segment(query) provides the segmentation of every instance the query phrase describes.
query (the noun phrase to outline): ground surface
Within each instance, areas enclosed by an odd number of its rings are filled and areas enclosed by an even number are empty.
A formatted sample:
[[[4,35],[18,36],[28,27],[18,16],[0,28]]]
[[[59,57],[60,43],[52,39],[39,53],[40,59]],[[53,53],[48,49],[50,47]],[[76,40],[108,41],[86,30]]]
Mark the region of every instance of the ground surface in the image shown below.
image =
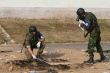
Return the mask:
[[[95,55],[95,64],[93,65],[87,65],[82,63],[88,58],[87,53],[84,52],[83,49],[85,50],[87,46],[87,43],[82,42],[84,41],[88,41],[83,37],[83,35],[82,31],[78,28],[77,23],[72,19],[66,19],[62,20],[52,19],[10,19],[6,18],[8,19],[0,19],[0,24],[7,32],[11,37],[13,39],[17,42],[14,43],[23,43],[24,38],[27,31],[27,28],[31,25],[29,24],[33,24],[38,27],[39,30],[45,35],[46,39],[46,43],[48,42],[52,44],[47,44],[45,50],[49,52],[45,55],[43,57],[46,61],[48,63],[39,63],[35,61],[30,61],[26,60],[24,53],[20,53],[20,49],[23,47],[19,44],[16,44],[0,45],[0,73],[35,73],[31,71],[35,71],[38,73],[110,73],[110,53],[103,53],[105,54],[107,58],[107,62],[102,62],[100,63],[96,61],[99,59],[99,56],[96,52]],[[103,49],[105,50],[109,50],[110,44],[108,41],[110,41],[109,35],[110,36],[109,32],[110,28],[109,20],[99,20],[99,22],[101,27],[102,35],[101,33],[103,43],[102,44]],[[0,44],[4,43],[8,43],[7,39],[5,37],[1,31],[0,29]],[[65,43],[65,42],[69,42],[70,43]],[[37,51],[33,52],[36,53],[36,52]],[[79,42],[77,43],[74,42]],[[72,43],[73,42],[75,43]],[[63,44],[64,43],[66,44]]]
[[[60,43],[58,44],[47,44],[46,48],[44,49],[49,52],[44,56],[43,56],[48,63],[52,65],[50,66],[49,66],[45,64],[44,64],[40,66],[35,62],[34,61],[30,61],[30,62],[24,59],[26,58],[24,54],[25,53],[20,53],[21,46],[20,44],[2,45],[0,47],[0,73],[29,73],[29,71],[36,71],[38,73],[49,73],[49,71],[54,71],[50,73],[105,73],[103,72],[109,73],[110,71],[110,64],[109,59],[110,53],[105,53],[106,56],[108,60],[106,61],[108,62],[97,62],[96,60],[100,59],[99,58],[99,55],[95,53],[95,61],[96,63],[93,65],[89,65],[83,64],[83,61],[87,60],[88,56],[87,57],[87,53],[81,51],[82,49],[86,49],[86,45],[88,44],[84,43],[73,43],[75,44],[71,43],[65,44]],[[110,46],[109,43],[106,43],[102,44],[103,47],[105,49],[103,50],[109,49]]]

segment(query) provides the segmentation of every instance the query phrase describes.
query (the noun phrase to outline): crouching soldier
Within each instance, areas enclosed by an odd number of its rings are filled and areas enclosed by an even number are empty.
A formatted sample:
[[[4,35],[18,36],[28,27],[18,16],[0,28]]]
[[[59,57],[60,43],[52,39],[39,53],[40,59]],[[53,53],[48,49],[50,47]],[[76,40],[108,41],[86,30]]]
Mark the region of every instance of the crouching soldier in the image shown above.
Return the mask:
[[[26,37],[24,43],[25,49],[26,47],[25,53],[28,59],[33,59],[31,58],[36,59],[38,56],[40,58],[42,54],[45,47],[44,40],[45,42],[45,39],[43,35],[37,30],[36,26],[30,26],[29,29],[29,31],[26,35]],[[37,55],[34,54],[33,51],[34,48],[38,48]]]
[[[78,19],[77,17],[77,21],[79,21],[80,25],[78,26],[82,28],[81,29],[86,31],[88,32],[84,33],[84,37],[87,37],[88,34],[90,34],[88,45],[88,48],[89,60],[85,62],[87,63],[92,64],[94,63],[94,56],[93,51],[94,53],[94,48],[96,47],[98,54],[99,52],[100,57],[100,61],[104,61],[106,58],[103,53],[102,48],[100,43],[101,41],[100,32],[101,34],[100,30],[97,20],[96,16],[92,13],[90,12],[84,12],[86,11],[82,8],[79,8],[76,13],[77,13]]]

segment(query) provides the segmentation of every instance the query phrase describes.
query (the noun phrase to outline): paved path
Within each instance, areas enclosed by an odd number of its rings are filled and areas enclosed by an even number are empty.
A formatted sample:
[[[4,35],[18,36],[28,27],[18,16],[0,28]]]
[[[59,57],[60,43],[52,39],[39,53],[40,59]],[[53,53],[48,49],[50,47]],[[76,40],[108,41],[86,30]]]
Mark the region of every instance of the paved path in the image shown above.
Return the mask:
[[[66,49],[78,49],[76,50],[86,49],[87,47],[87,43],[50,43],[52,44],[47,44],[45,50],[54,51],[52,50],[63,49],[65,48]],[[9,44],[7,45],[0,45],[0,50],[8,50],[17,51],[21,49],[22,47],[22,45],[20,44]],[[110,48],[110,44],[108,43],[103,43],[101,44],[103,49],[105,50],[109,50]]]

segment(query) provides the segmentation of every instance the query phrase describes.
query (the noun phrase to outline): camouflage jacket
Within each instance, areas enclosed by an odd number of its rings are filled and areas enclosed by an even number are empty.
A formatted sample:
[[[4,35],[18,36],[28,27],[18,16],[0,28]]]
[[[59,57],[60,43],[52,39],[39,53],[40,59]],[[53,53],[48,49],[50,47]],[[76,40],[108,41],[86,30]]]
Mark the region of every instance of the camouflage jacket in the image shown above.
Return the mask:
[[[24,43],[24,45],[25,47],[30,46],[36,45],[38,42],[43,36],[40,32],[38,32],[34,35],[30,34],[32,33],[27,33],[26,36]]]
[[[86,23],[88,23],[88,25],[87,30],[91,29],[92,30],[90,33],[91,35],[91,33],[96,31],[100,32],[100,30],[97,20],[96,16],[92,13],[90,12],[86,12],[85,15],[85,19],[81,19],[78,17],[77,16],[77,21],[82,20]],[[93,25],[94,27],[92,29],[91,28]]]
[[[94,31],[100,31],[100,30],[97,20],[96,16],[92,13],[90,12],[86,12],[86,16],[84,21],[88,22],[87,21],[89,22],[89,28],[87,29],[91,29],[92,25],[94,26],[92,29],[91,33]]]

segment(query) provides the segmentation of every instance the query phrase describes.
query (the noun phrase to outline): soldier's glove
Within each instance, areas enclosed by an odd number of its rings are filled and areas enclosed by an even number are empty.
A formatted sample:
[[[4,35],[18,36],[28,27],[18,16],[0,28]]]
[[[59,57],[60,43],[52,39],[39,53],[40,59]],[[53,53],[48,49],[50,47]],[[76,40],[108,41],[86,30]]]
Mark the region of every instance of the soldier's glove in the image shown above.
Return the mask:
[[[37,47],[40,48],[41,44],[40,40],[37,44]]]
[[[79,26],[83,31],[88,29],[88,23],[83,22],[85,21],[79,20]]]
[[[34,55],[32,55],[33,59],[37,59],[38,58]]]
[[[81,20],[79,20],[79,27],[82,28],[80,29],[84,31],[85,29],[84,28],[85,22]]]

